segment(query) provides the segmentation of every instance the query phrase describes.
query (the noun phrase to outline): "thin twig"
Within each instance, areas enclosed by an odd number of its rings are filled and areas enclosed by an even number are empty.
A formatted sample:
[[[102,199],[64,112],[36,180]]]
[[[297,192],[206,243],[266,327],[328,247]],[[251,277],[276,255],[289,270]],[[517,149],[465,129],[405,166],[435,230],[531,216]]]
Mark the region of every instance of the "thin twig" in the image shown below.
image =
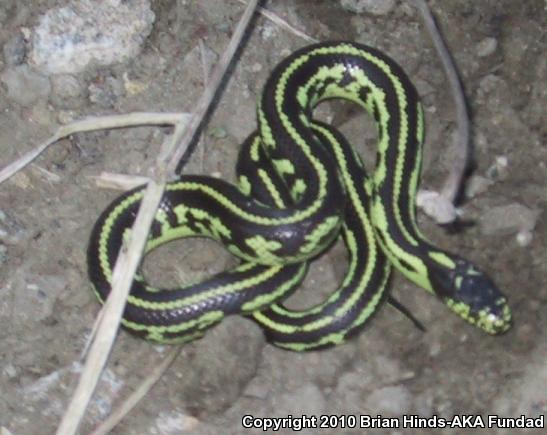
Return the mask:
[[[128,294],[146,242],[148,233],[164,190],[168,174],[174,174],[179,160],[183,156],[212,100],[240,41],[256,8],[257,0],[252,0],[248,5],[234,32],[228,47],[214,71],[208,88],[206,88],[199,101],[197,108],[186,127],[182,122],[177,123],[172,136],[166,140],[165,145],[152,172],[151,180],[147,186],[132,230],[128,248],[120,252],[113,271],[112,290],[104,306],[103,320],[100,325],[73,397],[57,431],[57,435],[73,435],[77,430],[112,347]]]
[[[145,397],[148,392],[162,376],[179,354],[183,346],[178,346],[172,348],[169,352],[158,365],[154,367],[145,379],[130,396],[126,398],[119,408],[115,409],[105,421],[93,431],[90,435],[106,435],[139,403],[141,399]]]
[[[209,79],[211,72],[212,67],[210,59],[208,59],[207,52],[203,39],[199,39],[198,43],[200,54],[204,86],[207,87],[209,83]],[[201,140],[201,144],[199,156],[199,162],[200,172],[204,172],[204,162],[206,150],[208,148],[207,139],[207,135],[202,135]]]
[[[97,333],[90,347],[90,351],[74,394],[57,431],[57,435],[74,435],[84,415],[90,399],[107,360],[116,335],[126,299],[144,247],[148,231],[141,228],[148,228],[154,217],[156,208],[161,199],[165,182],[165,174],[158,174],[155,179],[150,181],[146,188],[143,200],[133,228],[127,250],[122,250],[119,255],[113,272],[112,285],[113,289],[103,308],[102,320],[97,329]]]
[[[470,140],[470,123],[461,82],[452,58],[435,23],[434,19],[428,6],[425,0],[413,0],[415,6],[419,12],[440,58],[446,75],[450,84],[451,93],[456,107],[457,125],[456,135],[454,137],[454,143],[457,148],[457,158],[452,162],[452,166],[445,182],[441,190],[441,195],[452,203],[456,200],[466,171],[468,160]]]
[[[57,131],[54,135],[31,151],[5,167],[0,172],[0,183],[6,180],[33,161],[37,157],[48,147],[59,140],[72,134],[77,133],[106,129],[110,129],[146,125],[174,125],[187,119],[189,115],[182,113],[154,113],[137,112],[133,113],[120,115],[112,115],[101,117],[94,117],[78,121],[59,127]]]

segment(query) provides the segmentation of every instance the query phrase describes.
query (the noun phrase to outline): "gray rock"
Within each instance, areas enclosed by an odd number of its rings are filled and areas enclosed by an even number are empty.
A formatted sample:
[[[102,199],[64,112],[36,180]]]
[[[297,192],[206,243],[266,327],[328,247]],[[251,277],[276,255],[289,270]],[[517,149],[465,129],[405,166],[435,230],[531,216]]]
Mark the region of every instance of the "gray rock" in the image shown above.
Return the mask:
[[[9,98],[21,105],[27,107],[32,105],[42,98],[47,98],[51,90],[51,86],[48,78],[38,73],[26,65],[20,65],[7,69],[0,75],[0,79],[6,87]]]
[[[512,203],[507,205],[495,207],[487,211],[480,219],[480,227],[482,234],[489,235],[504,235],[513,234],[522,231],[532,231],[536,224],[538,218],[541,213],[539,210],[532,210],[521,204],[517,203]]]
[[[93,1],[89,0],[72,0],[64,7],[51,9],[40,18],[39,23],[33,30],[32,39],[32,47],[29,58],[32,64],[50,74],[75,73],[83,70],[91,63],[104,66],[132,58],[139,52],[145,38],[149,35],[155,17],[148,0],[132,0],[128,1],[112,0]]]
[[[20,65],[24,62],[26,54],[26,44],[22,33],[18,32],[13,36],[4,44],[3,51],[5,63],[10,66]]]

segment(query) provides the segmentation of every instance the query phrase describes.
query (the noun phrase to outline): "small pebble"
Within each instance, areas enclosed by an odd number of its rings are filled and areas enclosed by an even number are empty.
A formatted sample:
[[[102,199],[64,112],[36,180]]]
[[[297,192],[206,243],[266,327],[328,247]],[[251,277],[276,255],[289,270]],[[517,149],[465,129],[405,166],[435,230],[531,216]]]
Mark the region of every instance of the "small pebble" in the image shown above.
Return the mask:
[[[484,213],[479,222],[482,235],[507,235],[522,232],[532,232],[541,213],[539,210],[533,210],[519,203],[513,203],[506,205],[492,208]],[[530,236],[525,236],[524,242]]]
[[[251,72],[256,73],[262,71],[263,67],[262,63],[256,62],[250,67]]]
[[[494,53],[497,47],[497,41],[495,38],[491,37],[486,37],[488,38],[485,38],[477,44],[476,49],[478,57],[486,57]]]
[[[261,28],[261,29],[260,33],[262,38],[266,41],[276,37],[279,32],[279,28],[273,24],[266,22]]]
[[[417,195],[417,206],[426,214],[433,219],[439,224],[447,224],[455,221],[457,217],[457,210],[449,199],[434,191],[424,190],[420,190]]]
[[[219,139],[225,138],[227,136],[227,132],[225,128],[221,126],[216,126],[218,127],[213,127],[209,130],[209,134],[214,138]]]
[[[533,234],[531,231],[527,230],[522,230],[517,233],[516,239],[519,246],[524,247],[529,246],[533,239]]]
[[[488,178],[493,179],[503,179],[507,176],[508,172],[509,166],[508,158],[503,155],[496,157],[494,163],[487,169],[486,174]]]
[[[17,375],[17,371],[16,367],[11,364],[7,364],[4,368],[3,371],[6,376],[11,379],[15,378]]]
[[[494,182],[493,180],[488,178],[477,175],[470,177],[467,183],[465,189],[465,196],[468,198],[473,198],[487,191],[488,189]]]

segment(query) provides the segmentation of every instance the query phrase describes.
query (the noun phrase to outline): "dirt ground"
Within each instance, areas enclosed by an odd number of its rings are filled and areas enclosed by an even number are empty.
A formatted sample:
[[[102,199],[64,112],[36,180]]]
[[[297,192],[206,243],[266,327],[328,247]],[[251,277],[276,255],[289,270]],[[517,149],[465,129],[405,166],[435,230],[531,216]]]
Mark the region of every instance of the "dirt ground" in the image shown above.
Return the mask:
[[[258,326],[243,318],[229,318],[200,341],[186,345],[169,371],[113,434],[218,434],[261,433],[242,427],[242,416],[267,417],[306,416],[401,416],[444,417],[472,415],[510,417],[545,415],[547,408],[547,214],[547,159],[545,105],[546,92],[545,3],[540,0],[434,1],[429,2],[460,70],[473,120],[475,190],[462,205],[465,220],[475,223],[452,235],[420,215],[421,229],[440,246],[472,260],[490,273],[509,299],[514,316],[514,326],[505,336],[489,337],[452,315],[440,302],[397,275],[393,278],[392,292],[428,329],[423,333],[391,306],[384,306],[366,330],[348,344],[320,352],[298,354],[279,350],[266,343]],[[79,134],[58,143],[20,173],[0,186],[0,434],[53,434],[76,383],[81,353],[99,308],[88,282],[85,257],[89,234],[97,217],[118,192],[97,188],[93,177],[104,171],[145,175],[169,129],[142,128]],[[144,111],[191,111],[203,88],[204,78],[200,43],[213,63],[224,49],[244,7],[239,1],[152,1],[156,20],[140,54],[126,63],[90,69],[74,76],[81,91],[68,96],[47,88],[30,103],[13,100],[4,85],[0,90],[0,163],[1,168],[49,136],[59,121],[91,115]],[[423,186],[435,188],[442,181],[451,160],[449,146],[456,119],[450,93],[437,57],[418,16],[407,2],[397,2],[390,12],[378,15],[348,11],[337,1],[268,1],[265,6],[316,40],[348,39],[372,45],[390,54],[403,66],[419,90],[426,110],[427,136]],[[307,41],[259,16],[185,173],[215,174],[233,180],[238,145],[255,127],[256,100],[271,69],[281,59]],[[89,433],[158,363],[166,351],[122,332],[80,433]],[[171,283],[207,276],[235,261],[212,241],[180,240],[150,255],[145,266],[156,283]],[[289,301],[294,307],[309,306],[341,281],[345,267],[345,249],[339,244],[314,264],[303,289]],[[0,5],[0,43],[4,48],[22,28],[32,28],[46,10],[64,2],[59,0],[32,1],[2,1]],[[374,147],[374,132],[364,115],[339,104],[322,106],[321,113],[344,131],[357,146]],[[527,234],[518,236],[520,213],[523,208],[540,217]],[[367,433],[373,430],[343,428],[343,418],[337,418],[335,427],[307,433]],[[374,430],[378,433],[401,434],[413,431],[403,428]],[[0,73],[10,68],[5,60],[0,60]],[[500,429],[482,429],[479,433],[504,432]]]

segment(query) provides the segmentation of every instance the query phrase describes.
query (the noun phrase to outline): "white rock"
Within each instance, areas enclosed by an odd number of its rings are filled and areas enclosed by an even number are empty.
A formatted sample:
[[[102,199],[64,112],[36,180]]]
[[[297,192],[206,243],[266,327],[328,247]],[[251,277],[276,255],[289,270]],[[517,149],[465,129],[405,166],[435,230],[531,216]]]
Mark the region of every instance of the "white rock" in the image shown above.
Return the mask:
[[[528,246],[532,241],[533,239],[533,235],[532,231],[524,229],[524,230],[519,231],[516,236],[516,240],[519,245],[519,246],[524,247]]]
[[[40,18],[39,23],[32,31],[32,48],[29,58],[31,64],[51,74],[82,72],[92,62],[103,66],[122,61],[132,57],[138,53],[145,38],[149,35],[155,17],[148,0],[131,0],[127,1],[115,0],[72,0],[64,7],[51,9]]]
[[[447,224],[455,221],[457,217],[457,210],[449,200],[436,191],[420,190],[417,195],[416,202],[417,200],[417,205],[422,211],[439,224]]]

